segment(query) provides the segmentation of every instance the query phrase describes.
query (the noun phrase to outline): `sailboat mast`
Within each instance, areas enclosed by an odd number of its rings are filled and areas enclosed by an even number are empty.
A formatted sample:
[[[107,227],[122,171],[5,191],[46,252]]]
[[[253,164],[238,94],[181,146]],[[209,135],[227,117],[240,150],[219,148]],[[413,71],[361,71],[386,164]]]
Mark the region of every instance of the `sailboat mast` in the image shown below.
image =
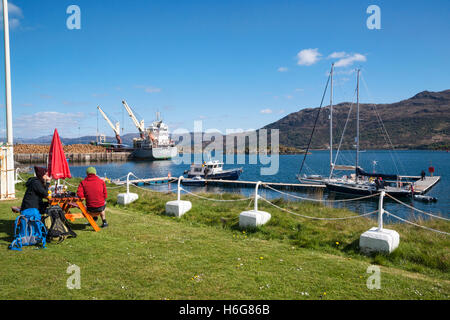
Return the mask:
[[[331,82],[330,93],[330,179],[333,169],[333,142],[333,73],[334,63],[332,63],[330,77]]]
[[[357,72],[357,112],[356,131],[356,154],[355,173],[355,177],[356,183],[358,180],[358,173],[359,153],[359,149],[360,147],[359,142],[360,138],[359,127],[360,118],[359,101],[359,83],[360,69],[358,69]]]

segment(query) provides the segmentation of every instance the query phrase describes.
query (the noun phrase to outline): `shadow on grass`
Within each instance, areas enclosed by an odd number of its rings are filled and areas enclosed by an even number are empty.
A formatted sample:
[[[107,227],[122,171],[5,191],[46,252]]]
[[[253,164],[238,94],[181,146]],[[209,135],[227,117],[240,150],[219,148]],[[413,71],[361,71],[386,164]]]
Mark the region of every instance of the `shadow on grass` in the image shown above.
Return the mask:
[[[8,235],[5,237],[1,237],[0,240],[11,242],[14,238],[14,229],[15,219],[10,219],[12,220],[0,220],[0,233],[4,233]]]

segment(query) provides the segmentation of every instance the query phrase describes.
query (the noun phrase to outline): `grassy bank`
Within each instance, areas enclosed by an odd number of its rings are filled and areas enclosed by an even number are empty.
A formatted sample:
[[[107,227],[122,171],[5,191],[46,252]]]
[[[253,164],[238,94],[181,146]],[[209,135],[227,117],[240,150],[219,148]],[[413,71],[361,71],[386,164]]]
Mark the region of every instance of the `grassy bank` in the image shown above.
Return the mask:
[[[4,249],[0,251],[0,298],[7,299],[265,299],[448,299],[450,294],[449,263],[449,237],[407,225],[393,224],[385,227],[399,231],[401,239],[399,248],[391,255],[364,256],[359,253],[358,240],[361,233],[376,225],[376,220],[363,218],[341,221],[314,221],[293,216],[261,203],[261,208],[271,213],[272,218],[268,224],[257,230],[239,230],[238,225],[238,214],[252,205],[248,202],[212,202],[188,196],[182,196],[192,202],[193,208],[179,220],[163,215],[165,202],[176,198],[173,194],[152,193],[135,188],[131,191],[139,194],[139,200],[127,207],[116,205],[117,194],[125,189],[110,189],[107,213],[110,227],[96,233],[82,220],[77,220],[73,226],[79,237],[57,244],[50,244],[44,251],[28,247],[22,252],[7,251],[15,215],[11,213],[10,206],[19,204],[24,190],[23,184],[18,184],[18,201],[0,203],[0,244]],[[308,203],[294,203],[276,199],[277,205],[305,215],[321,217],[336,217],[354,215],[348,210],[339,210]],[[70,290],[66,288],[67,266],[75,264],[81,268],[81,290]],[[372,263],[381,267],[381,289],[367,289],[366,282],[370,275],[365,271]],[[448,222],[436,220],[419,222],[433,228],[449,232]],[[225,199],[237,198],[236,194],[208,195],[203,196]],[[70,183],[75,185],[80,179],[71,179]]]

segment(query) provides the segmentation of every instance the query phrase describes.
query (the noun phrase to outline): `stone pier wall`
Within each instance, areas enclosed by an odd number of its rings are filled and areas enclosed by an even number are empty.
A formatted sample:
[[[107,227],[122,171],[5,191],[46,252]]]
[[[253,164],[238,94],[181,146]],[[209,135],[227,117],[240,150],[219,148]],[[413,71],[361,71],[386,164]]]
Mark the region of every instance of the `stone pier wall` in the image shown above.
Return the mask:
[[[102,162],[125,161],[131,159],[131,152],[109,152],[105,153],[87,153],[83,154],[79,153],[66,153],[66,157],[69,163],[98,162]],[[35,153],[33,154],[14,154],[14,161],[21,163],[47,163],[48,153]]]

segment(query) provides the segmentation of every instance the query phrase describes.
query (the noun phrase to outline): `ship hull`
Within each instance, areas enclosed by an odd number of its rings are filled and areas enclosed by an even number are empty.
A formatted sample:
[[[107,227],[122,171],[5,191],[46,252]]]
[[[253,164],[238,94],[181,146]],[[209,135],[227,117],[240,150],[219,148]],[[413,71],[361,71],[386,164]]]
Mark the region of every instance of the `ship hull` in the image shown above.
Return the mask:
[[[154,148],[143,148],[135,149],[132,154],[132,155],[135,159],[146,160],[165,160],[170,159],[176,157],[178,153],[177,148],[178,147],[156,147]]]
[[[242,173],[242,169],[232,169],[230,170],[225,170],[222,172],[214,174],[204,175],[200,175],[201,177],[206,179],[221,180],[238,180],[241,173]],[[189,174],[188,173],[188,178],[192,178],[199,175]]]
[[[353,185],[349,184],[330,183],[326,183],[327,190],[340,193],[352,194],[361,195],[369,195],[376,194],[383,190],[387,193],[393,196],[400,197],[405,197],[410,196],[410,192],[406,190],[400,188],[396,188],[388,187],[384,189],[377,189],[370,186]]]

